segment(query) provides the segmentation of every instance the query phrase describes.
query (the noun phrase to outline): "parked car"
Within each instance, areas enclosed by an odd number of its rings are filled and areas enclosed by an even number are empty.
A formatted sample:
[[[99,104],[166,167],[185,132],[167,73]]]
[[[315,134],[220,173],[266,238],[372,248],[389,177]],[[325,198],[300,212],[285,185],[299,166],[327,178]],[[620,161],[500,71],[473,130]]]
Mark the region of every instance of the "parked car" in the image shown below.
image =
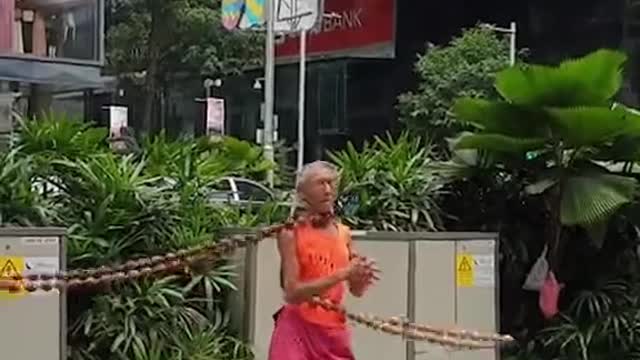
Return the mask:
[[[226,202],[239,204],[250,203],[257,204],[275,201],[282,197],[282,195],[255,181],[249,179],[236,177],[223,177],[221,180],[213,185],[214,189],[210,193],[210,199],[213,201]]]
[[[211,185],[207,189],[203,189],[211,202],[241,205],[260,204],[275,202],[279,202],[281,205],[289,207],[293,205],[293,198],[289,192],[284,191],[272,190],[258,182],[249,179],[237,177],[222,177],[220,180]],[[44,195],[53,196],[57,195],[60,191],[56,185],[55,177],[54,179],[40,179],[34,182],[33,186],[35,190]],[[157,184],[159,186],[176,186],[176,180],[169,178],[160,178]]]

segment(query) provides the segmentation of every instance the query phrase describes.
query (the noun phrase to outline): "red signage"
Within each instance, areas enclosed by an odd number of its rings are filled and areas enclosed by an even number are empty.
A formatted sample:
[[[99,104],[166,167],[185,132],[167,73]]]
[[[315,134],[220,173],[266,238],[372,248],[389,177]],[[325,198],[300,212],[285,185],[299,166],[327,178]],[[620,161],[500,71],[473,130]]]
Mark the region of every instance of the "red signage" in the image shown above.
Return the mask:
[[[307,57],[332,57],[341,56],[389,58],[394,56],[395,21],[395,0],[325,0],[325,15],[317,28],[309,32],[307,38]],[[276,57],[280,60],[298,58],[299,54],[299,34],[286,35],[286,40],[276,46]]]

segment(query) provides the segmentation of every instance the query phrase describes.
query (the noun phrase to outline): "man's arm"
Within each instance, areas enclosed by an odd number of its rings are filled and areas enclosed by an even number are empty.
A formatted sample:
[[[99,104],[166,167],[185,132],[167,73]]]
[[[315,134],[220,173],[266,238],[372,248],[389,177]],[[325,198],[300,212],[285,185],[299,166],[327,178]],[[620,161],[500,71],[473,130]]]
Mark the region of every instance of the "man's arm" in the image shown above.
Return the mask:
[[[278,248],[280,255],[283,274],[283,285],[285,296],[285,301],[289,303],[297,303],[305,301],[324,292],[339,283],[346,280],[350,275],[351,271],[351,266],[337,271],[332,275],[307,282],[301,282],[299,279],[299,265],[297,259],[295,240],[293,232],[289,230],[285,230],[280,233],[278,237]]]

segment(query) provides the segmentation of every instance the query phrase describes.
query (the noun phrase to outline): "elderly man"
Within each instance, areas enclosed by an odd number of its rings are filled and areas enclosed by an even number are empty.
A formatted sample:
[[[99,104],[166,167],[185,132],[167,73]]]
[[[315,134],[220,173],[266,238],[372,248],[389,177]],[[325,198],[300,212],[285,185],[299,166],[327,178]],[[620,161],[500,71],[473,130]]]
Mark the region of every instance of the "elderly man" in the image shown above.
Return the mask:
[[[351,347],[350,334],[344,315],[309,303],[314,296],[320,296],[337,304],[342,304],[347,286],[354,296],[362,296],[367,288],[376,278],[377,269],[372,261],[354,255],[349,229],[335,220],[333,214],[338,174],[333,165],[320,161],[307,164],[298,176],[296,190],[301,207],[298,216],[297,225],[291,230],[285,230],[278,236],[278,247],[281,259],[282,283],[286,304],[275,315],[275,325],[269,353],[269,360],[344,360],[355,359]]]

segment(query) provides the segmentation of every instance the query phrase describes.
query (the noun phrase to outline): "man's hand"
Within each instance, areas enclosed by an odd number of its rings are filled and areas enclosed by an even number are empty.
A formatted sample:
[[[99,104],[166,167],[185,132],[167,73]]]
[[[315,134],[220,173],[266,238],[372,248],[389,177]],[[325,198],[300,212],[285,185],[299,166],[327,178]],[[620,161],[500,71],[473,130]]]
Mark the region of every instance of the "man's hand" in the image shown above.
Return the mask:
[[[350,271],[347,279],[351,293],[355,296],[358,297],[362,296],[368,287],[381,278],[379,278],[380,271],[375,261],[364,256],[354,255],[352,258],[351,267],[352,271]]]

